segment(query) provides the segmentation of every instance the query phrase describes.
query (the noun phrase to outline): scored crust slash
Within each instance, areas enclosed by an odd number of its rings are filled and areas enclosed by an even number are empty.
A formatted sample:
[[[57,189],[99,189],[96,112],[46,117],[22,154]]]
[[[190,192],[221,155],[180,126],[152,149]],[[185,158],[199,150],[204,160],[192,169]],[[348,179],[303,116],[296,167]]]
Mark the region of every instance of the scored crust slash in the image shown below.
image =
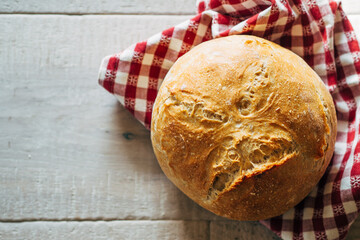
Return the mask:
[[[176,61],[166,76],[162,84],[155,102],[152,115],[151,136],[154,152],[163,171],[174,184],[198,204],[218,215],[239,220],[260,220],[280,215],[300,202],[318,182],[324,173],[332,157],[336,135],[336,114],[331,96],[319,77],[300,57],[279,45],[258,37],[241,35],[225,37],[208,41],[195,47]]]

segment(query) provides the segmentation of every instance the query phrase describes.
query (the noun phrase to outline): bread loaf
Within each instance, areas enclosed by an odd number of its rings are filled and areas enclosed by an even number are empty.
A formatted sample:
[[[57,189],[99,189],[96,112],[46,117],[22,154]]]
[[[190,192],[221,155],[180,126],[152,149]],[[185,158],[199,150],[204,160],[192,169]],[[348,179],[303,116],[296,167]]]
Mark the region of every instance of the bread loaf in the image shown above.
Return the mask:
[[[237,220],[256,220],[270,218],[281,214],[293,207],[306,197],[323,175],[332,157],[336,135],[336,114],[332,98],[320,78],[300,57],[279,45],[258,37],[237,35],[212,40],[198,45],[176,61],[166,76],[159,90],[152,113],[151,137],[154,151],[160,165],[167,177],[182,191],[200,205],[218,215]]]

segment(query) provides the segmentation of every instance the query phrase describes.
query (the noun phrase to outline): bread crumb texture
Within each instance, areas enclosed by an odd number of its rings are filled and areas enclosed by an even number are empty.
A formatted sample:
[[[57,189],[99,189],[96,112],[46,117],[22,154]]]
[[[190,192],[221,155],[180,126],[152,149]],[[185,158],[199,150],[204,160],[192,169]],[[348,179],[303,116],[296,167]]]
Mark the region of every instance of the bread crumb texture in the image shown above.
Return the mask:
[[[170,70],[160,88],[153,108],[151,135],[154,151],[161,167],[169,179],[188,196],[205,208],[219,215],[233,219],[244,220],[259,220],[279,215],[297,204],[307,195],[320,179],[329,163],[333,153],[336,134],[336,116],[332,99],[325,86],[315,72],[297,55],[269,41],[253,36],[230,36],[202,43],[180,58]]]

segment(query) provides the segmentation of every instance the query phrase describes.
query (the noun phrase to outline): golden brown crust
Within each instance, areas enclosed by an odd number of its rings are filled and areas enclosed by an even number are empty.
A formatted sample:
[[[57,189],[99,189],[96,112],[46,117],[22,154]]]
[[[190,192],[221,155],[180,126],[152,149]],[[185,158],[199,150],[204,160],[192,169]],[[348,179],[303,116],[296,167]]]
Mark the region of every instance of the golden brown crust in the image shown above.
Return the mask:
[[[213,40],[200,44],[182,57],[175,63],[167,75],[160,89],[154,105],[152,118],[151,135],[154,151],[162,170],[175,185],[196,202],[205,208],[219,215],[238,220],[258,220],[280,215],[301,201],[319,181],[329,163],[333,153],[336,134],[336,114],[332,99],[325,86],[315,72],[297,55],[269,41],[253,36],[232,36]]]

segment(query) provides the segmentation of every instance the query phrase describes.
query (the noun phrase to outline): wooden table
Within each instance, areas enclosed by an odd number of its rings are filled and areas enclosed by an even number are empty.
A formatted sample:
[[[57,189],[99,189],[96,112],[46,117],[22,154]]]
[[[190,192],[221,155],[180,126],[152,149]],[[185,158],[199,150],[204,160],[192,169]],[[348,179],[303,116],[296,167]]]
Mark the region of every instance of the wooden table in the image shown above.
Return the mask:
[[[97,75],[101,59],[107,55],[118,52],[133,43],[146,38],[161,30],[187,19],[194,14],[195,0],[162,1],[158,0],[77,0],[47,0],[2,0],[0,4],[0,73],[0,229],[0,239],[200,239],[276,239],[275,235],[257,222],[237,222],[218,217],[196,205],[170,183],[160,169],[153,154],[148,131],[131,116],[114,98],[97,84]],[[343,5],[360,37],[360,5],[358,0],[344,0]],[[351,229],[348,239],[360,239],[360,220]]]

